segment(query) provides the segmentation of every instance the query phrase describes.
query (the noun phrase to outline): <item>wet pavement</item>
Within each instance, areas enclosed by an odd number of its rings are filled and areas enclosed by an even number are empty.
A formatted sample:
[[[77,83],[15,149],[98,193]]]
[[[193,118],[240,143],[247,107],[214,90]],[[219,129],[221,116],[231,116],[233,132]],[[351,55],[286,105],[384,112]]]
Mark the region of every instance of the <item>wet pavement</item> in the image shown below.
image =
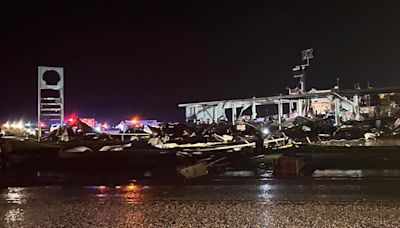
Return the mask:
[[[223,177],[189,182],[173,183],[163,182],[162,184],[134,181],[127,185],[61,186],[11,187],[2,189],[0,193],[0,227],[400,227],[400,178],[392,176],[386,177],[332,177],[314,178],[277,179],[258,177],[233,177],[229,175]]]

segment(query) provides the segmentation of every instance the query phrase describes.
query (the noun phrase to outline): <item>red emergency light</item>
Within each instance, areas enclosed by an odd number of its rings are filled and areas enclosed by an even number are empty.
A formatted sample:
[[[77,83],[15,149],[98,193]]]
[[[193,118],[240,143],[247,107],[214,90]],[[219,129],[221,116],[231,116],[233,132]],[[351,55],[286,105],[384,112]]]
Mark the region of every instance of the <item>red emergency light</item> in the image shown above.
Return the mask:
[[[76,114],[72,114],[68,116],[67,115],[66,121],[67,119],[67,123],[70,125],[73,125],[77,123],[77,120],[78,118]]]

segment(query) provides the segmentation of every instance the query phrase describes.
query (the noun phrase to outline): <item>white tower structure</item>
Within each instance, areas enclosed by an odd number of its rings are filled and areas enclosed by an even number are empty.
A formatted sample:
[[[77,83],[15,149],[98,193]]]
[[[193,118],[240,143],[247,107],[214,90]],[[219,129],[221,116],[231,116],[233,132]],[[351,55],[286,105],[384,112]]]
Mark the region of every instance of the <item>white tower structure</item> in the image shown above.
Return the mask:
[[[64,69],[61,67],[55,67],[39,66],[38,69],[38,130],[38,140],[40,141],[42,134],[42,130],[46,129],[49,130],[52,124],[59,124],[61,125],[64,121]],[[53,75],[50,76],[58,76],[58,78],[53,79],[45,77],[51,72]]]

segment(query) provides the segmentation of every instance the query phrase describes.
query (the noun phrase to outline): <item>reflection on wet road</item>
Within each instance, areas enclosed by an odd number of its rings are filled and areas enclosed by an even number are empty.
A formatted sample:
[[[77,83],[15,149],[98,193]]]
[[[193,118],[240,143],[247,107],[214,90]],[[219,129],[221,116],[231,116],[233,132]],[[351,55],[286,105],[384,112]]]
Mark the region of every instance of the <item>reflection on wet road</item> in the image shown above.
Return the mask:
[[[183,183],[172,185],[144,185],[139,182],[133,182],[127,185],[24,187],[12,187],[1,190],[0,207],[0,227],[188,227],[192,226],[196,227],[289,226],[362,226],[400,226],[398,219],[400,215],[400,178],[317,178],[295,179],[234,179],[224,178],[200,182]]]

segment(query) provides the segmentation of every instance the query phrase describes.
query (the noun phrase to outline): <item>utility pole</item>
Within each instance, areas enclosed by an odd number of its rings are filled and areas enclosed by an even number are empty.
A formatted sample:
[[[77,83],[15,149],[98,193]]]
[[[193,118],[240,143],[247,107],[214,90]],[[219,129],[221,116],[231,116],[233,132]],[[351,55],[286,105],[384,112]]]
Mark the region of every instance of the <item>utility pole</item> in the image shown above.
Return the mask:
[[[338,77],[336,78],[337,82],[337,89],[340,89],[340,78]]]

